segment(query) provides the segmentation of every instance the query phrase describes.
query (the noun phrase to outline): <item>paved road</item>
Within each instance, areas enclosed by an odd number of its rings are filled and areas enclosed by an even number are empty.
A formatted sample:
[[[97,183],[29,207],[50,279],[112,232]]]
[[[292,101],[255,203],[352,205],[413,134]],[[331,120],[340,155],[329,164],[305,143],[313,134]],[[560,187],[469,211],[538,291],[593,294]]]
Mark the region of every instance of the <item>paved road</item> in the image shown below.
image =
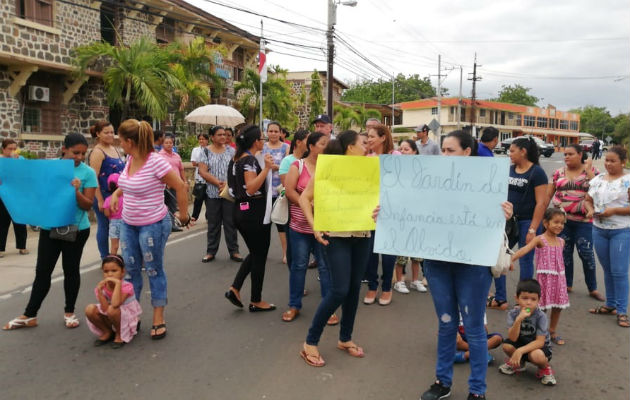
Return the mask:
[[[274,233],[266,274],[264,298],[280,306],[276,312],[255,314],[235,309],[222,296],[233,277],[238,265],[228,260],[226,251],[222,248],[215,262],[206,265],[199,262],[206,245],[201,226],[195,231],[173,236],[166,254],[169,282],[168,337],[156,343],[149,339],[150,310],[148,293],[143,293],[141,302],[146,311],[140,335],[129,345],[120,350],[92,347],[93,338],[84,324],[76,330],[64,329],[62,321],[63,293],[61,281],[54,283],[39,315],[40,327],[0,333],[0,399],[84,399],[88,398],[191,399],[414,399],[433,382],[437,323],[429,293],[395,294],[392,304],[387,307],[360,305],[355,328],[355,340],[366,349],[366,359],[353,359],[335,348],[338,327],[325,329],[320,349],[328,364],[323,368],[308,367],[297,355],[319,298],[316,272],[309,271],[306,284],[311,294],[305,298],[302,315],[289,325],[279,319],[288,298],[288,275],[286,266],[280,263],[279,243]],[[589,315],[587,309],[599,303],[588,297],[582,275],[578,270],[569,309],[563,313],[559,327],[568,344],[555,348],[552,362],[558,381],[557,387],[544,387],[534,377],[535,370],[530,367],[528,373],[511,377],[501,375],[496,369],[503,357],[499,349],[492,352],[496,360],[488,371],[488,398],[575,399],[628,399],[629,331],[616,327],[613,317]],[[27,300],[27,293],[16,292],[0,301],[0,322],[21,314]],[[83,273],[77,311],[93,300],[92,288],[101,277],[98,269]],[[452,399],[466,399],[468,364],[456,365]],[[490,309],[488,316],[490,331],[505,331],[505,313]],[[548,172],[560,166],[557,155],[542,163]],[[508,279],[508,295],[513,298],[517,275],[513,273]],[[248,301],[249,285],[244,286],[244,300]],[[603,282],[600,270],[597,279]]]

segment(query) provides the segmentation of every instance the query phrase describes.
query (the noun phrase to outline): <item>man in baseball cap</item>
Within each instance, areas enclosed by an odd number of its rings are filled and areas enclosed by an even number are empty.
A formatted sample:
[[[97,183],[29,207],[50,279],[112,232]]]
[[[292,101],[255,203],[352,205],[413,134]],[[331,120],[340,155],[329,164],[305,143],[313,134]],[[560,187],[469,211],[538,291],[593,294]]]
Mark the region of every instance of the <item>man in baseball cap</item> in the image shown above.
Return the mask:
[[[422,126],[418,126],[413,130],[416,132],[418,140],[416,142],[420,155],[440,155],[440,150],[439,145],[432,141],[428,136],[429,132],[429,128],[426,124]]]
[[[316,116],[316,117],[313,121],[315,128],[315,132],[319,132],[325,135],[330,137],[332,132],[333,128],[332,122],[329,116],[325,114],[321,114]]]

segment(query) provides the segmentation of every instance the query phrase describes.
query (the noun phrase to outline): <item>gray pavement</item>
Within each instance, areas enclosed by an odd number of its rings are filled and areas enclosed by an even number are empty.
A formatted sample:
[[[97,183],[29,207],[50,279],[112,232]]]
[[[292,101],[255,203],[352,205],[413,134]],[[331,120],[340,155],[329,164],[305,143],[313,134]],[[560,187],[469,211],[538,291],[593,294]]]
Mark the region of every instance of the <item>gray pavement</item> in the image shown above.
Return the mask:
[[[389,307],[359,305],[354,338],[366,351],[365,359],[355,359],[335,349],[339,327],[326,327],[319,348],[328,365],[322,368],[310,368],[299,358],[298,353],[320,297],[315,272],[309,271],[306,284],[310,294],[305,298],[302,313],[293,323],[283,323],[280,317],[288,300],[288,271],[282,260],[274,228],[262,298],[278,305],[278,311],[254,314],[236,309],[222,297],[239,265],[230,261],[223,243],[214,263],[200,263],[205,249],[204,222],[191,231],[172,235],[166,251],[169,297],[166,317],[169,333],[163,341],[150,341],[148,328],[151,314],[148,292],[143,293],[141,303],[145,310],[142,331],[131,343],[120,350],[92,347],[93,337],[84,323],[81,310],[93,300],[93,287],[101,278],[93,232],[87,245],[83,261],[82,285],[77,306],[83,325],[70,331],[63,326],[63,288],[60,280],[54,282],[38,317],[39,327],[0,333],[0,399],[84,399],[89,398],[182,399],[416,399],[434,380],[437,323],[430,295],[413,292],[407,295],[395,294]],[[555,346],[552,363],[558,382],[556,387],[544,387],[534,377],[535,369],[530,366],[527,373],[510,377],[499,374],[497,367],[504,359],[499,349],[491,351],[496,359],[487,370],[488,398],[569,399],[628,399],[629,331],[616,327],[614,317],[589,315],[588,308],[601,304],[590,298],[578,267],[570,308],[562,313],[559,331],[568,342],[564,347]],[[1,260],[0,322],[4,323],[22,312],[26,303],[35,260],[36,240],[29,231],[30,256],[9,255]],[[452,399],[466,399],[469,365],[456,365]],[[488,310],[489,330],[505,333],[505,311]],[[560,167],[561,156],[557,155],[542,163],[548,171]],[[512,299],[518,275],[513,272],[508,278],[508,295]],[[243,289],[243,300],[248,301],[250,285],[248,280]],[[12,284],[5,283],[5,275],[16,274]],[[603,277],[599,269],[597,282],[603,292]]]

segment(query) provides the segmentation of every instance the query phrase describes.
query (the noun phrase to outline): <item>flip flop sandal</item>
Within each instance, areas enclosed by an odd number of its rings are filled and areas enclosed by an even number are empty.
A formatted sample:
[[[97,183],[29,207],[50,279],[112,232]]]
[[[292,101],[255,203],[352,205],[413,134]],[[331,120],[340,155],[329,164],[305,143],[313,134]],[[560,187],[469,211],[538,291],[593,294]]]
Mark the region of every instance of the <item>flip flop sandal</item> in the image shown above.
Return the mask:
[[[322,367],[325,365],[325,361],[322,359],[321,355],[317,355],[307,354],[305,350],[302,350],[300,353],[301,358],[309,365],[313,367]]]
[[[354,344],[349,346],[345,346],[339,343],[338,342],[337,348],[348,353],[350,356],[358,358],[363,358],[365,355],[363,349]]]
[[[93,343],[94,346],[96,347],[100,347],[112,341],[113,341],[115,335],[111,333],[110,337],[104,340],[100,339],[96,339]]]
[[[488,296],[487,301],[487,308],[493,309],[506,310],[508,306],[508,304],[506,300],[497,300],[495,296]]]
[[[122,348],[125,344],[125,342],[114,342],[116,341],[112,342],[111,347],[113,349],[118,349]]]
[[[290,322],[294,320],[299,314],[299,310],[294,308],[291,308],[283,313],[282,316],[282,320],[286,322]]]
[[[551,341],[557,345],[561,346],[566,344],[565,340],[559,335],[555,335],[551,336]]]
[[[154,325],[150,329],[156,331],[156,334],[152,335],[151,334],[151,339],[154,340],[158,340],[162,339],[166,336],[167,332],[166,328],[166,324],[162,323],[164,324]],[[164,332],[157,334],[157,330],[161,329],[164,328]]]
[[[590,309],[589,312],[593,314],[612,315],[616,315],[616,309],[611,307],[605,306],[600,306],[594,309]]]
[[[73,314],[69,316],[64,315],[64,323],[66,327],[66,328],[71,329],[77,328],[79,326],[80,322],[77,318],[75,314]]]
[[[630,322],[628,318],[628,315],[624,314],[621,314],[617,315],[617,323],[620,327],[629,328],[630,328]]]
[[[15,318],[7,323],[2,329],[5,330],[13,330],[22,328],[35,327],[37,326],[36,316],[31,318],[27,318],[25,319],[19,318]]]

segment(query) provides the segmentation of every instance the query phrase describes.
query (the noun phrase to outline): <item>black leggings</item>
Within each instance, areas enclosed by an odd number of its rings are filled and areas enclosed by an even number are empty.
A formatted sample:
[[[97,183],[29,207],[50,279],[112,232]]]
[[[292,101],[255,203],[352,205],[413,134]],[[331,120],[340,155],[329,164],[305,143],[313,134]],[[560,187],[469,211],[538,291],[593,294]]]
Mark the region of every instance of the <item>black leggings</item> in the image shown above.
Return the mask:
[[[232,285],[236,290],[240,290],[248,274],[251,274],[251,295],[250,302],[255,303],[261,301],[266,262],[270,241],[271,224],[262,224],[265,212],[265,200],[255,199],[242,204],[248,203],[248,210],[241,210],[241,203],[237,200],[235,203],[235,223],[248,248],[249,253],[242,263],[235,277]]]
[[[50,231],[42,229],[40,233],[38,248],[35,279],[33,283],[29,302],[24,313],[27,318],[36,317],[39,309],[51,286],[51,276],[60,255],[62,255],[62,264],[64,275],[65,313],[73,313],[80,286],[80,263],[84,246],[89,236],[90,228],[78,231],[76,240],[72,242],[49,238]]]
[[[21,224],[17,224],[12,220],[10,215],[4,204],[0,198],[0,252],[4,252],[6,244],[8,233],[9,227],[12,222],[16,240],[16,249],[25,249],[26,247],[27,234],[26,225]]]

